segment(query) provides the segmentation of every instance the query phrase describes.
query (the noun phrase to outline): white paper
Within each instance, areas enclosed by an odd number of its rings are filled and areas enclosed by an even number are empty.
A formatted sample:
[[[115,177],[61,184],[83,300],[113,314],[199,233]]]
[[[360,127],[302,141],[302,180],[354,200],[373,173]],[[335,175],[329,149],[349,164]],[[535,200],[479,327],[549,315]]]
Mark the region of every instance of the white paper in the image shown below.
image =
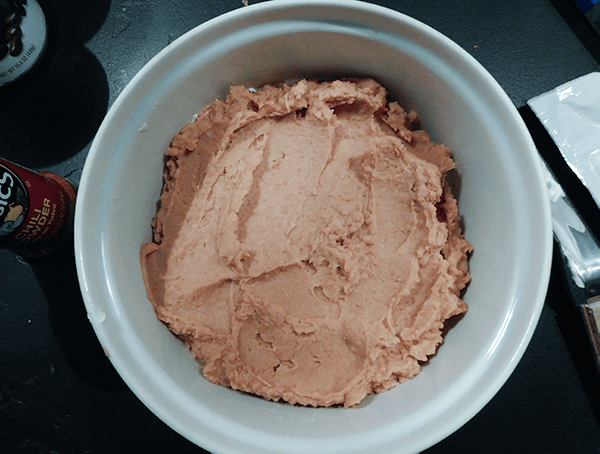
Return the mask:
[[[589,191],[600,208],[600,72],[594,72],[562,85],[551,91],[529,100],[528,104],[554,140],[565,160]]]

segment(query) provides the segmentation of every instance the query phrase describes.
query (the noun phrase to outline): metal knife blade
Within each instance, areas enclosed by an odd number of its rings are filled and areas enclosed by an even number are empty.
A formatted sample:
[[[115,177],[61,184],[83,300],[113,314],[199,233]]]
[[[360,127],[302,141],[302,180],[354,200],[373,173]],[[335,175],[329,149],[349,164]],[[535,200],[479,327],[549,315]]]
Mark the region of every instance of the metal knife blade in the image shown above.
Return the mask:
[[[540,156],[546,181],[551,208],[551,213],[554,236],[560,246],[561,252],[567,263],[575,284],[584,289],[587,300],[578,306],[584,319],[590,341],[595,355],[596,365],[600,372],[600,245],[579,214],[544,159]]]

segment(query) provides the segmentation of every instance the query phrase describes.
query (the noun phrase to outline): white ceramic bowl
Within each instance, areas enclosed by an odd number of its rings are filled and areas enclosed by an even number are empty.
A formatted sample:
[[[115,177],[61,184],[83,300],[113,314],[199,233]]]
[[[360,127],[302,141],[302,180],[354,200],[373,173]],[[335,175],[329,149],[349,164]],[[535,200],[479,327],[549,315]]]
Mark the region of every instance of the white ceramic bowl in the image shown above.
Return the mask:
[[[406,16],[374,5],[348,1],[273,1],[245,7],[205,23],[173,42],[146,65],[121,94],[104,120],[92,145],[81,180],[75,222],[75,247],[81,286],[89,317],[98,337],[120,375],[141,400],[168,425],[193,442],[214,452],[266,453],[369,452],[411,452],[423,450],[446,437],[475,415],[496,393],[516,366],[532,335],[544,302],[550,268],[552,241],[548,202],[534,145],[513,104],[492,77],[465,51],[438,32]],[[200,110],[218,97],[224,98],[233,83],[256,87],[267,83],[307,76],[331,77],[348,75],[375,77],[405,108],[418,110],[423,126],[435,139],[452,147],[461,181],[458,204],[465,223],[465,235],[475,248],[471,263],[472,281],[465,298],[470,307],[466,316],[450,331],[443,346],[419,376],[373,399],[358,409],[305,408],[270,402],[215,385],[203,378],[191,354],[157,319],[146,295],[139,264],[140,246],[151,239],[151,223],[162,186],[163,156],[171,138]]]

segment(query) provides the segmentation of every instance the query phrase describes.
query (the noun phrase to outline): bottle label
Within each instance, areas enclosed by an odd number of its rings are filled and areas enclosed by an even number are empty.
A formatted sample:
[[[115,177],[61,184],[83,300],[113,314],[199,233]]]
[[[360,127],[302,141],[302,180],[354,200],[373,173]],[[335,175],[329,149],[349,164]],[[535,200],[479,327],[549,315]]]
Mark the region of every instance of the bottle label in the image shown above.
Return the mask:
[[[0,246],[17,251],[31,251],[44,248],[47,244],[59,235],[69,220],[72,209],[72,201],[62,185],[56,180],[17,166],[0,159]]]
[[[14,233],[24,222],[27,217],[29,206],[29,195],[26,186],[16,173],[4,165],[0,164],[0,238],[3,238]]]

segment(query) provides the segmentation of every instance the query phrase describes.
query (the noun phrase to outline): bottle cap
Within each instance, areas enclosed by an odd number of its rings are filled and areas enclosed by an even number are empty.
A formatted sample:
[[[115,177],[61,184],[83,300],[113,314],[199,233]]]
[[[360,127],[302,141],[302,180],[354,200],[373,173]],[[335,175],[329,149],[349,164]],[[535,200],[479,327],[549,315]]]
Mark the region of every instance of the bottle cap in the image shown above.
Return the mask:
[[[6,85],[19,79],[33,68],[43,54],[46,46],[47,38],[47,27],[44,13],[36,0],[0,0],[0,86]]]

